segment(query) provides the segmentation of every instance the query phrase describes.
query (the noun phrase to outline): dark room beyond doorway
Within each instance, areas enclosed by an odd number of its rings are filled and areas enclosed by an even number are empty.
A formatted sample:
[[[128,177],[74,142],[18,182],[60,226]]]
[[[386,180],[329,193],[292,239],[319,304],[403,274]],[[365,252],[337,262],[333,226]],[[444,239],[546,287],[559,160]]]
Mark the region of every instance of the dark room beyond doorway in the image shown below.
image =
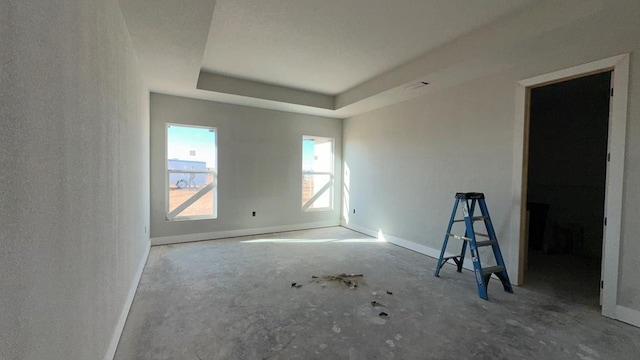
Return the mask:
[[[524,285],[560,297],[588,305],[598,306],[602,254],[610,95],[612,71],[608,71],[531,89],[530,106],[528,170],[527,182],[528,254]]]

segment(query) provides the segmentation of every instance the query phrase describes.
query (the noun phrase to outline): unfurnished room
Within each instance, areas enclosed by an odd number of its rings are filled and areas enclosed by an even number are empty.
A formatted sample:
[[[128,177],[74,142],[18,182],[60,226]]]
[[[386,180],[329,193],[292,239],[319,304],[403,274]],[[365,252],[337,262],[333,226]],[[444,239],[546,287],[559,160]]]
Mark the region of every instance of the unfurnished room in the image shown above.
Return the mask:
[[[640,359],[640,354],[640,159],[640,2],[635,0],[0,0],[0,360],[424,359]]]

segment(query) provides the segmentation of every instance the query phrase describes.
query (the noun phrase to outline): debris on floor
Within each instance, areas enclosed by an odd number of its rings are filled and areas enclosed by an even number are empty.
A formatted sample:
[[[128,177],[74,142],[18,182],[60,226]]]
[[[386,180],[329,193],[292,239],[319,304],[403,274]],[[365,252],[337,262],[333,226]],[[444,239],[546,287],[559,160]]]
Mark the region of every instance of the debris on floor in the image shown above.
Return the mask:
[[[299,288],[303,286],[302,284],[298,284],[297,282],[292,282],[291,286],[297,288]]]
[[[394,293],[388,290],[386,290],[386,293],[390,295],[391,295],[393,294]]]
[[[335,281],[344,283],[348,288],[353,290],[358,287],[358,282],[354,278],[359,277],[363,277],[363,274],[351,274],[342,273],[334,275],[323,275],[319,276],[313,275],[312,277],[313,281],[320,284],[324,287],[324,282]]]
[[[371,305],[374,307],[385,307],[385,305],[374,300],[374,301],[371,302]]]
[[[388,317],[388,314],[385,312],[380,312],[379,315],[381,317]]]

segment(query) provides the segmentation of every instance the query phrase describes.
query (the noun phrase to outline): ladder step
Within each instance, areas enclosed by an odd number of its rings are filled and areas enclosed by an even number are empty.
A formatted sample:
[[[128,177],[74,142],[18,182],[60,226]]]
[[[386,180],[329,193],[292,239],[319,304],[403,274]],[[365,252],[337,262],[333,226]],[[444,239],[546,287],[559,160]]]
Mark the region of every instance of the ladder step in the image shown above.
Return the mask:
[[[497,240],[493,240],[489,239],[491,240],[480,241],[476,241],[477,247],[488,246],[492,245],[497,242],[495,241]],[[454,238],[458,240],[469,241],[474,240],[468,237],[462,236],[456,234],[450,233],[447,234],[447,235]],[[490,236],[484,234],[476,233],[476,235],[488,237]]]
[[[475,200],[481,199],[485,199],[484,195],[483,193],[473,192],[468,192],[466,193],[456,193],[455,198],[460,199],[477,199]]]
[[[490,218],[489,217],[481,216],[476,216],[471,218],[472,221],[485,220],[490,220]],[[464,219],[456,219],[452,222],[463,222],[466,220]]]
[[[448,233],[447,235],[454,238],[458,240],[469,241],[473,240],[472,239],[467,237],[462,236],[451,233]]]
[[[487,234],[475,232],[475,235],[483,237],[489,238],[491,237]]]
[[[439,268],[442,268],[448,261],[449,260],[453,260],[453,261],[458,268],[458,272],[461,272],[462,266],[463,261],[462,256],[458,255],[459,256],[453,256],[443,257],[439,262]]]
[[[493,266],[487,267],[482,269],[483,275],[487,275],[495,273],[499,273],[505,270],[505,266],[501,266],[497,265],[499,266]]]
[[[477,241],[476,243],[477,247],[491,246],[492,245],[496,243],[496,241],[494,240],[486,240],[484,241]]]

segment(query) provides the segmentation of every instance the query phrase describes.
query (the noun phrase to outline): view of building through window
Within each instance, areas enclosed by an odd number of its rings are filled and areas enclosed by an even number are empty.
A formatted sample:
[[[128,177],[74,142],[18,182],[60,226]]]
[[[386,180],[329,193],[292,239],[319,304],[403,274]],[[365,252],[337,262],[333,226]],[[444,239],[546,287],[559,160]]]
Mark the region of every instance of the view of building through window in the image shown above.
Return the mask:
[[[302,211],[323,210],[328,210],[332,209],[334,177],[333,170],[334,166],[334,140],[330,138],[313,136],[303,136],[302,143]]]
[[[217,200],[217,136],[216,129],[212,128],[169,124],[167,128],[167,155],[168,203],[167,220],[182,219],[216,218],[217,214],[216,204]]]

